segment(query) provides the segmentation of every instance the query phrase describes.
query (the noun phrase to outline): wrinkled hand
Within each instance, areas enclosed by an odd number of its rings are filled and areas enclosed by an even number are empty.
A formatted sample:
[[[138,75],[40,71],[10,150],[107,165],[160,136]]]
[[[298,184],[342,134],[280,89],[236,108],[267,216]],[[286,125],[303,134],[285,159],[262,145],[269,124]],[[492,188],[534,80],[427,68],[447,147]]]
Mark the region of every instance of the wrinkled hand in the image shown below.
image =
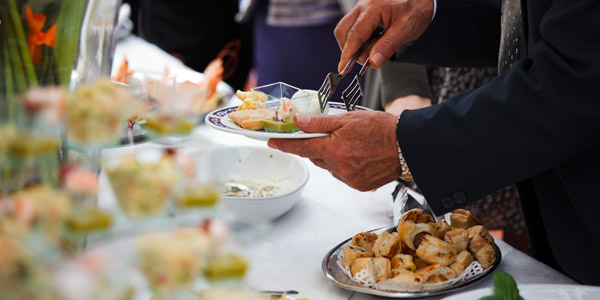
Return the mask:
[[[370,111],[355,111],[339,115],[323,116],[298,114],[293,118],[298,127],[307,133],[314,132],[331,133],[326,137],[307,139],[270,139],[268,143],[269,147],[308,158],[316,165],[330,171],[333,176],[350,186],[361,191],[367,191],[375,189],[400,177],[401,171],[396,141],[396,127],[397,117],[384,112]]]
[[[427,97],[422,97],[418,95],[408,95],[401,97],[397,98],[393,101],[389,102],[385,105],[385,111],[391,114],[398,116],[405,110],[412,110],[427,107],[432,105],[431,99]]]
[[[394,53],[398,49],[407,42],[417,39],[427,28],[431,21],[433,14],[433,0],[359,0],[355,7],[340,21],[335,29],[334,34],[343,53],[337,70],[341,71],[346,64],[363,43],[368,40],[374,30],[381,24],[385,32],[373,46],[368,56],[372,67],[377,68],[387,61]],[[366,54],[358,60],[362,64],[366,59]]]

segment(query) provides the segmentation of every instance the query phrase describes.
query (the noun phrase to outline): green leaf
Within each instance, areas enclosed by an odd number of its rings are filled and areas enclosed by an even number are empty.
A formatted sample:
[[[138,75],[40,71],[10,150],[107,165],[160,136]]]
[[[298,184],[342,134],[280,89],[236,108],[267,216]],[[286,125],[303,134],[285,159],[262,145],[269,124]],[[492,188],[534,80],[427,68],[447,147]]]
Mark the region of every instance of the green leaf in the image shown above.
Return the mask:
[[[83,12],[87,1],[77,0],[64,0],[61,8],[57,22],[57,38],[55,44],[55,55],[57,60],[58,74],[60,83],[67,86],[70,82],[72,69],[74,65],[76,57],[80,31],[82,23]]]
[[[520,297],[516,282],[512,276],[505,272],[500,271],[495,274],[493,278],[495,295],[503,296],[504,299],[509,300],[519,300]]]

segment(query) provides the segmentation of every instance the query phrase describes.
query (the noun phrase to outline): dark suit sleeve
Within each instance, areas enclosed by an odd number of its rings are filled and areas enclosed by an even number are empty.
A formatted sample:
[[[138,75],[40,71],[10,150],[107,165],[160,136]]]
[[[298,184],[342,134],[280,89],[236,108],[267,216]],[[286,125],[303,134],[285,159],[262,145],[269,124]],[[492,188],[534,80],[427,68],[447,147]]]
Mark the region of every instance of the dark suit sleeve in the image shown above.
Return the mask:
[[[552,168],[600,143],[600,21],[600,3],[596,0],[561,0],[553,2],[545,12],[541,13],[535,23],[529,23],[531,40],[528,44],[528,57],[513,65],[511,69],[484,86],[472,92],[458,95],[439,105],[419,110],[405,111],[399,119],[397,130],[398,141],[415,181],[423,192],[436,213],[441,213],[476,200],[504,186],[518,182]],[[529,2],[528,11],[533,8]]]
[[[405,53],[393,58],[393,60],[437,66],[450,67],[495,67],[497,63],[500,34],[500,14],[501,0],[438,0],[438,5],[436,15],[426,31]]]

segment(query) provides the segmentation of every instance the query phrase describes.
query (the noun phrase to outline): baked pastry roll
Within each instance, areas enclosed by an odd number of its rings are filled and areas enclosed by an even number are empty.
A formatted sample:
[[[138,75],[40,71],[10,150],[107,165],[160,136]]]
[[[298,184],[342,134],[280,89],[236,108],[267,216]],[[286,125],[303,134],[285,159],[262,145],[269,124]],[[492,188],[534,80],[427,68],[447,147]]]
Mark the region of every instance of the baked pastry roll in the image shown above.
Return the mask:
[[[421,259],[431,264],[437,264],[442,266],[446,266],[452,263],[456,258],[457,253],[453,246],[431,235],[425,235],[422,242],[419,246],[416,251],[417,256]]]
[[[419,284],[421,280],[420,276],[419,276],[413,272],[403,269],[393,269],[392,272],[393,277],[382,280],[382,283],[402,283],[415,284]]]
[[[445,236],[444,240],[455,248],[456,252],[459,253],[467,249],[467,248],[469,241],[469,234],[467,230],[461,228],[449,231],[445,234]]]
[[[389,259],[382,257],[378,257],[374,258],[359,258],[354,261],[350,268],[352,276],[361,271],[366,269],[369,270],[374,277],[374,281],[378,282],[383,279],[391,276],[391,265]]]
[[[458,209],[453,211],[453,212],[450,216],[451,224],[449,224],[453,227],[466,229],[472,226],[481,224],[469,211],[462,209]]]
[[[496,257],[495,251],[491,243],[487,240],[479,235],[475,235],[469,243],[468,248],[469,251],[473,256],[481,265],[483,269],[487,269],[494,261]]]
[[[474,260],[473,256],[467,251],[466,250],[461,252],[457,255],[457,256],[455,261],[449,266],[457,275],[457,276],[461,274]]]
[[[468,237],[471,241],[475,236],[479,236],[487,240],[488,242],[493,243],[493,237],[489,233],[485,227],[481,225],[478,225],[468,228]]]
[[[407,222],[409,221],[415,223],[426,223],[435,222],[434,218],[430,215],[426,213],[421,209],[416,209],[416,208],[406,212],[401,216],[400,221],[403,222]]]
[[[234,121],[238,125],[245,129],[252,130],[263,130],[262,119],[270,119],[274,117],[275,113],[274,111],[269,109],[263,108],[252,110],[242,110],[233,112],[228,114],[228,117]]]
[[[361,233],[354,235],[351,241],[351,244],[362,248],[371,252],[372,252],[373,245],[375,241],[376,241],[378,237],[377,234],[372,233],[368,232],[361,232]]]
[[[401,269],[411,271],[415,271],[417,268],[413,260],[413,256],[405,254],[397,254],[390,259],[392,269]]]
[[[451,279],[456,278],[457,274],[450,268],[446,266],[435,265],[431,265],[424,268],[418,270],[414,273],[421,278],[420,283],[437,283],[446,281]]]
[[[440,238],[445,236],[446,233],[452,229],[449,224],[448,225],[445,221],[442,221],[438,222],[432,223],[432,226],[436,233],[436,237]]]
[[[397,231],[400,237],[401,242],[405,245],[410,249],[414,251],[418,245],[418,241],[415,245],[415,240],[418,235],[426,233],[436,237],[436,233],[431,223],[414,223],[410,221],[406,222],[400,221],[398,226]]]
[[[347,245],[344,249],[344,254],[342,263],[344,267],[350,267],[354,261],[358,258],[371,257],[373,256],[371,252],[364,249],[358,246],[352,245]]]
[[[401,251],[401,245],[400,238],[397,232],[390,233],[388,232],[384,232],[380,234],[376,241],[374,242],[372,250],[376,257],[384,256],[390,258],[392,257]]]

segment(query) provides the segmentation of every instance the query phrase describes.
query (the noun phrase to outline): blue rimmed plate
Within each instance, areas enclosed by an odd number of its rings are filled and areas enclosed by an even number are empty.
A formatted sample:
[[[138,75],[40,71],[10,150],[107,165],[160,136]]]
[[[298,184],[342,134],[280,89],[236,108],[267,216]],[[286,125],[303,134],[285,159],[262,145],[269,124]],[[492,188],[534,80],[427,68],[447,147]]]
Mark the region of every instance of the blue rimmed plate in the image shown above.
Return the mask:
[[[326,136],[330,133],[307,133],[303,132],[283,133],[279,133],[260,131],[256,131],[244,129],[236,124],[227,115],[232,112],[236,111],[238,106],[232,106],[214,110],[205,117],[205,123],[211,127],[218,130],[230,133],[243,135],[247,137],[259,140],[267,140],[271,138],[302,139],[300,138],[313,138]],[[344,103],[333,102],[329,102],[329,115],[335,115],[345,113],[346,109]],[[364,110],[370,110],[367,108],[356,105],[355,110],[359,111]]]

